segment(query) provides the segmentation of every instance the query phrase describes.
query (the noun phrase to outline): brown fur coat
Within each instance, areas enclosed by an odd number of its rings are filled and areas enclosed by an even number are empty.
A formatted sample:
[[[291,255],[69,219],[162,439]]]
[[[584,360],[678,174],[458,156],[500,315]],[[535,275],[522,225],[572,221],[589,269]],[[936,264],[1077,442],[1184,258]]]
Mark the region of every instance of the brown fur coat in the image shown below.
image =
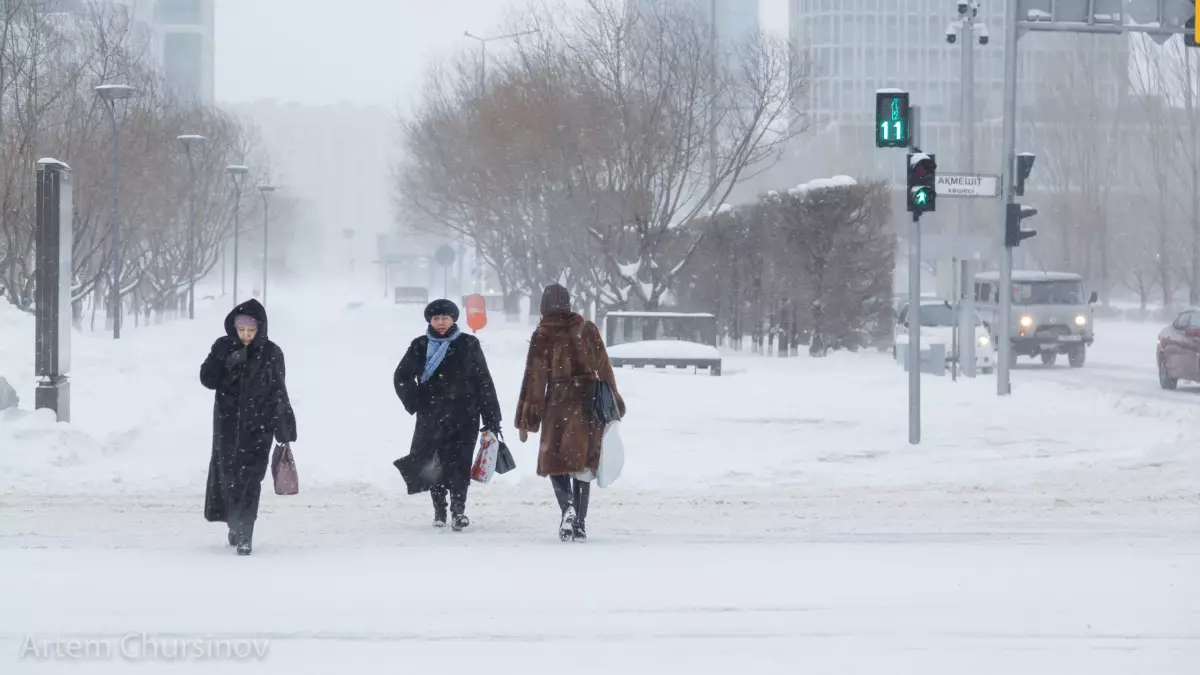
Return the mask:
[[[541,432],[537,472],[539,476],[564,475],[598,467],[603,428],[592,419],[592,393],[594,389],[594,373],[612,387],[621,416],[625,415],[625,404],[617,389],[615,378],[600,332],[595,324],[573,313],[542,318],[531,339],[515,420],[516,428],[530,432]]]

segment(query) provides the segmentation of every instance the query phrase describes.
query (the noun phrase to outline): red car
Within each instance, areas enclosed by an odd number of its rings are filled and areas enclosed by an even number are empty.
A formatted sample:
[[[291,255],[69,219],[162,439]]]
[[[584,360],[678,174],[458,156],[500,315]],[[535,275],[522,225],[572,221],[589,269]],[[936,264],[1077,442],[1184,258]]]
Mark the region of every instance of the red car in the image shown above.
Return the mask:
[[[1159,333],[1156,351],[1157,364],[1160,384],[1163,389],[1175,390],[1180,380],[1200,383],[1200,310],[1188,310],[1180,313],[1173,322]]]

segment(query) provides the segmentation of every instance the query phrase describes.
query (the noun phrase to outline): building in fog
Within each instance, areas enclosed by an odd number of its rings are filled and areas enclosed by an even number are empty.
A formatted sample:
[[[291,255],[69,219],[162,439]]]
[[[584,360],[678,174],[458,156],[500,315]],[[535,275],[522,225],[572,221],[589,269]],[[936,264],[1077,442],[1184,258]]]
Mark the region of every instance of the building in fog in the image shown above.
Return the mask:
[[[152,48],[167,84],[183,97],[207,105],[214,104],[215,78],[215,37],[214,33],[215,17],[214,0],[155,0],[154,7]]]
[[[912,104],[921,106],[921,143],[924,150],[939,153],[938,163],[942,170],[956,172],[961,135],[961,42],[947,43],[947,27],[958,18],[955,3],[947,0],[789,0],[789,37],[813,67],[810,90],[800,106],[833,157],[856,158],[858,166],[843,166],[843,172],[903,180],[902,163],[894,152],[874,149],[874,94],[879,88],[897,88],[910,92]],[[1101,53],[1109,68],[1095,73],[1096,78],[1106,84],[1115,102],[1126,82],[1129,47],[1127,38],[1114,36],[1086,36],[1043,33],[1026,35],[1021,39],[1018,90],[1019,119],[1023,125],[1039,119],[1039,98],[1047,95],[1047,87],[1038,85],[1055,66],[1082,48]],[[990,44],[975,46],[975,77],[976,165],[997,174],[1004,82],[1003,49],[1004,37],[1003,2],[982,2],[979,19],[987,28]]]
[[[264,146],[271,159],[271,180],[289,193],[299,195],[313,212],[305,215],[318,223],[321,239],[319,264],[326,269],[341,270],[353,266],[359,273],[369,274],[377,253],[378,235],[393,231],[392,189],[390,166],[395,157],[392,151],[397,126],[386,108],[345,103],[320,106],[266,100],[249,103],[222,104],[222,108],[257,126]]]
[[[742,40],[748,35],[759,31],[759,0],[628,0],[629,7],[638,8],[649,8],[661,3],[690,4],[706,17],[711,17],[715,7],[716,26],[719,39],[732,43]]]
[[[113,5],[124,8],[128,13],[134,45],[145,46],[146,53],[161,73],[165,82],[175,93],[186,101],[212,105],[215,98],[215,0],[111,0]],[[88,0],[61,0],[56,6],[62,12],[85,13],[88,8]]]

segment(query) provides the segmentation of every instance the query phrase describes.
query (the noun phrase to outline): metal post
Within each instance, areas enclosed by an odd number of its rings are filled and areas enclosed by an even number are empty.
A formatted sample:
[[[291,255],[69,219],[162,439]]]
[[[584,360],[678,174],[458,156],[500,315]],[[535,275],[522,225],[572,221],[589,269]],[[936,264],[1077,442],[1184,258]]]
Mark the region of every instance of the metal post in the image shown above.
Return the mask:
[[[717,0],[711,0],[709,21],[710,25],[710,59],[709,94],[710,100],[709,139],[709,174],[711,194],[709,200],[709,208],[716,209],[718,169],[717,164],[718,145],[717,140],[717,111],[716,107],[718,55],[717,11]]]
[[[909,412],[909,444],[919,445],[921,437],[921,407],[920,386],[921,370],[920,347],[921,263],[922,265],[921,248],[920,213],[913,212],[909,232],[909,248],[908,311],[907,315],[909,342],[908,348]],[[920,147],[920,106],[910,106],[910,143],[913,150]]]
[[[112,286],[110,292],[110,302],[113,315],[113,339],[119,339],[122,314],[120,285],[121,281],[120,271],[121,267],[119,213],[119,131],[116,119],[114,101],[109,101],[109,110],[113,131],[113,170],[114,174],[113,191],[113,245],[111,267]]]
[[[961,73],[961,104],[960,117],[962,171],[972,175],[975,171],[973,152],[974,102],[974,73],[973,56],[975,40],[973,11],[969,11],[961,23],[962,28],[960,37],[962,42]],[[965,234],[971,218],[973,199],[961,199],[959,205],[959,226],[954,234]]]
[[[1190,152],[1193,184],[1190,188],[1191,203],[1192,247],[1192,279],[1189,288],[1189,304],[1193,307],[1200,305],[1200,185],[1195,183],[1200,176],[1196,176],[1197,163],[1200,159],[1200,150],[1197,146],[1197,123],[1195,117],[1195,99],[1197,78],[1191,48],[1184,47],[1185,63],[1184,79],[1187,83],[1185,93],[1189,102],[1188,110],[1193,113],[1189,118],[1191,148]],[[1104,302],[1108,302],[1107,293]]]
[[[1002,190],[1000,226],[1002,239],[1006,220],[1007,204],[1012,203],[1014,198],[1013,187],[1015,172],[1015,142],[1017,109],[1018,25],[1020,18],[1020,0],[1006,0],[1005,45],[1005,69],[1002,161]],[[997,350],[997,394],[1003,396],[1011,394],[1010,376],[1012,319],[1011,314],[1013,249],[1005,245],[999,277],[1000,313],[999,325],[994,327]]]
[[[909,299],[907,316],[909,340],[908,350],[909,408],[909,441],[913,446],[920,443],[921,430],[920,381],[921,373],[920,350],[920,313],[921,293],[920,278],[921,252],[919,214],[913,212],[909,232]]]
[[[184,143],[188,163],[190,192],[189,201],[189,266],[188,311],[190,320],[195,320],[195,283],[198,265],[196,255],[197,247],[195,225],[196,216],[195,203],[195,183],[194,164],[189,143]]]
[[[238,294],[239,249],[240,231],[240,185],[235,177],[235,222],[233,238],[234,247],[232,285],[234,306],[239,305]]]
[[[964,377],[976,378],[976,313],[974,291],[974,266],[972,260],[959,260],[959,285],[957,292],[960,326],[959,360]]]
[[[35,212],[35,253],[36,257],[35,280],[35,372],[39,379],[35,393],[35,407],[53,409],[59,422],[70,422],[70,383],[68,375],[71,369],[73,234],[73,192],[70,168],[57,160],[46,158],[38,161]]]
[[[262,293],[263,303],[265,306],[267,299],[268,267],[268,244],[269,222],[269,202],[267,196],[267,191],[263,189],[262,194],[264,209],[264,214],[263,225],[264,229],[263,242],[263,272]]]

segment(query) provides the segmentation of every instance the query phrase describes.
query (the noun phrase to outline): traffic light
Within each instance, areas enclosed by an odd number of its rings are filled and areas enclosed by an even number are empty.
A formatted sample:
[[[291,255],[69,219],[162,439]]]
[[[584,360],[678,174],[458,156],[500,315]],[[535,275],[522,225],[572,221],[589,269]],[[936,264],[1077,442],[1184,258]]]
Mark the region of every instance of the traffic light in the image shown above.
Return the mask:
[[[1022,240],[1036,236],[1036,230],[1023,230],[1020,225],[1023,219],[1032,217],[1038,213],[1037,209],[1017,203],[1008,203],[1006,209],[1005,247],[1014,248],[1019,246]]]
[[[1016,174],[1014,184],[1014,195],[1021,196],[1025,195],[1024,185],[1032,170],[1036,156],[1034,153],[1019,153],[1016,158]]]
[[[918,214],[936,211],[936,155],[923,153],[919,151],[907,154],[908,160],[908,188],[907,211]]]
[[[876,95],[876,110],[875,143],[877,148],[909,148],[911,134],[909,96],[908,92],[896,90],[877,90]]]

